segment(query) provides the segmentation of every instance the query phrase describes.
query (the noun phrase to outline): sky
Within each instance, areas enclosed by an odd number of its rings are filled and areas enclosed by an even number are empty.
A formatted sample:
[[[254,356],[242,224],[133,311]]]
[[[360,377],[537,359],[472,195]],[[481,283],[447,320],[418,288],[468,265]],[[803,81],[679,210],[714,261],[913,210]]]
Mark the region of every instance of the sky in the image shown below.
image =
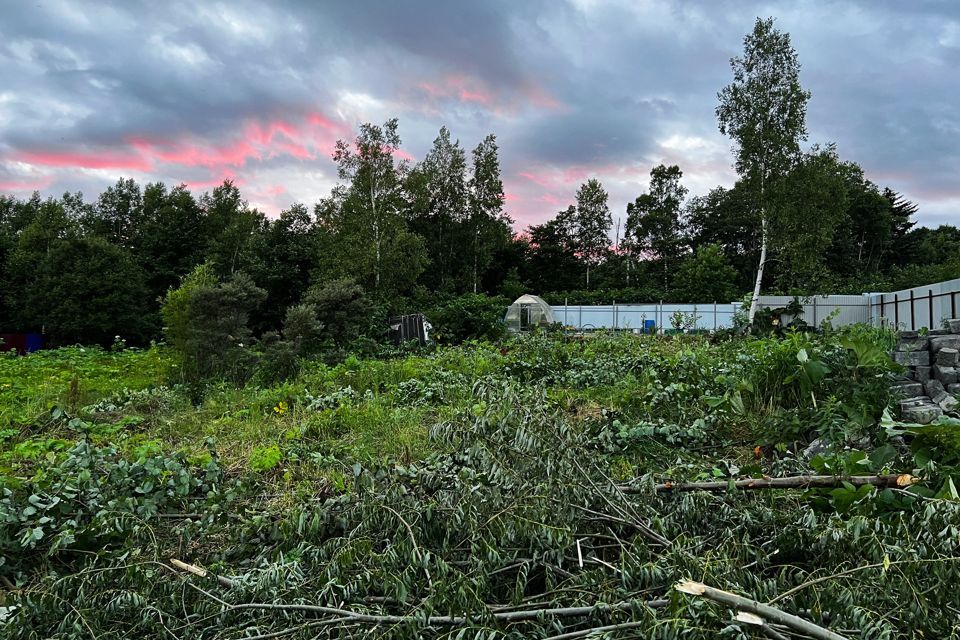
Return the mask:
[[[732,79],[729,59],[739,54],[756,17],[775,17],[777,28],[789,32],[802,64],[801,83],[813,94],[808,107],[809,144],[836,142],[841,158],[858,162],[877,185],[891,187],[918,204],[920,225],[960,224],[960,2],[949,0],[772,1],[560,0],[388,0],[231,2],[0,0],[0,193],[22,196],[81,191],[90,199],[121,177],[186,185],[197,194],[231,178],[251,204],[274,216],[297,201],[313,205],[338,181],[330,155],[336,139],[350,139],[359,124],[397,117],[403,144],[397,154],[412,161],[422,158],[444,124],[468,151],[492,132],[499,143],[507,210],[519,228],[544,221],[573,202],[578,185],[594,176],[608,189],[614,219],[625,218],[625,206],[646,189],[651,168],[659,163],[678,164],[692,196],[735,181],[729,140],[719,134],[715,114],[718,91]]]

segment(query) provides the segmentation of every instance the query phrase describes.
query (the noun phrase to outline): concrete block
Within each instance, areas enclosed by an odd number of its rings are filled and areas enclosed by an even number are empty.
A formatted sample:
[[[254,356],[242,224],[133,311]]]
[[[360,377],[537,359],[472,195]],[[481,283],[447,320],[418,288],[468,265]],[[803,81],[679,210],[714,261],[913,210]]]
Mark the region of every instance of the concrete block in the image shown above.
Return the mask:
[[[930,351],[935,354],[939,352],[941,349],[948,348],[960,351],[960,335],[943,335],[939,336],[934,336],[930,338]]]
[[[950,319],[946,321],[949,329],[952,334],[960,334],[960,319]]]
[[[946,391],[944,385],[938,380],[934,379],[924,383],[924,390],[927,396],[928,396],[936,403],[944,396],[946,396]]]
[[[892,394],[902,398],[910,398],[924,395],[924,386],[918,382],[902,382],[891,386],[890,389]]]
[[[933,329],[928,330],[928,335],[932,337],[935,336],[941,336],[948,335],[951,333],[948,329],[939,328]]]
[[[897,351],[892,354],[894,361],[907,366],[930,366],[930,351]]]
[[[902,412],[908,408],[929,404],[930,404],[930,399],[925,395],[912,397],[903,399],[899,403]]]
[[[906,339],[901,339],[896,348],[897,351],[918,351],[927,350],[929,347],[929,339],[926,337],[916,337],[918,338]]]
[[[920,383],[924,383],[932,378],[933,374],[932,371],[932,367],[928,366],[916,366],[913,372],[914,374],[913,379]]]
[[[946,386],[946,391],[949,395],[960,396],[960,383],[954,383]]]
[[[945,367],[938,365],[934,367],[934,377],[938,380],[945,386],[955,383],[960,382],[960,376],[958,376],[958,370],[953,367]]]
[[[937,352],[935,361],[937,365],[948,367],[955,367],[958,363],[958,356],[960,356],[960,351],[953,348],[946,347],[941,349]]]
[[[902,419],[904,422],[920,424],[928,424],[944,414],[940,406],[932,404],[923,404],[923,405],[907,408],[902,413]]]
[[[957,398],[951,395],[946,395],[944,399],[940,400],[938,404],[941,409],[945,412],[952,412],[957,411],[960,406],[960,401],[957,400]]]

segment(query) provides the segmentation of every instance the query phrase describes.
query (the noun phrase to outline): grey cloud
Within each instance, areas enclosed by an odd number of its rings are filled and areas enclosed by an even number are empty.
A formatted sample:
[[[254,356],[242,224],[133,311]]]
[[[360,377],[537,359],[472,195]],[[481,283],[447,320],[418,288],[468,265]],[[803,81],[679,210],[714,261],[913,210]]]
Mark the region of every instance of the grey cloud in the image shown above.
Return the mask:
[[[725,147],[713,117],[717,91],[730,79],[728,59],[739,52],[756,15],[777,17],[779,27],[790,32],[803,64],[802,80],[813,93],[808,119],[812,142],[836,141],[844,158],[860,162],[876,182],[893,186],[921,205],[921,221],[949,221],[951,203],[960,204],[960,5],[953,2],[751,2],[704,0],[697,2],[563,2],[546,0],[467,2],[318,2],[231,3],[12,1],[4,2],[0,24],[0,168],[8,185],[18,178],[8,159],[20,150],[121,150],[131,136],[206,139],[213,145],[229,143],[248,121],[290,117],[317,110],[330,114],[345,92],[365,95],[382,105],[374,119],[398,114],[407,148],[421,156],[444,123],[470,148],[491,130],[499,136],[505,173],[514,175],[528,166],[611,166],[653,157],[664,138],[691,135]],[[253,190],[263,189],[259,176],[289,171],[289,182],[318,183],[315,171],[328,172],[329,161],[321,158],[313,164],[287,157],[263,159],[254,167],[234,168]],[[498,101],[492,105],[458,101],[455,95],[427,99],[418,85],[454,76],[470,78]],[[89,191],[103,175],[51,168],[51,191],[80,186]],[[167,181],[210,179],[210,172],[202,167],[184,167]]]

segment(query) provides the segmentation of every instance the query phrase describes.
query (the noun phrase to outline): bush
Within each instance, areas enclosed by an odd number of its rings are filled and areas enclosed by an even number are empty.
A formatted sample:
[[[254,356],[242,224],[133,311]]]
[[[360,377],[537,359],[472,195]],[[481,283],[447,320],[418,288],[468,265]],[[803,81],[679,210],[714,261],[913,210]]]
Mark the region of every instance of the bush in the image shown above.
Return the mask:
[[[316,321],[323,326],[318,335],[339,347],[347,345],[377,325],[380,315],[375,305],[367,296],[363,288],[351,278],[342,278],[312,285],[304,296],[303,305],[313,309]]]
[[[456,344],[470,339],[487,340],[497,340],[505,334],[503,319],[507,306],[511,303],[505,298],[499,296],[491,297],[480,294],[466,294],[440,302],[425,314],[434,328],[434,339],[439,343]]]
[[[165,324],[164,330],[176,353],[180,381],[193,385],[209,379],[224,379],[240,385],[248,381],[256,363],[256,356],[250,349],[253,338],[248,325],[250,313],[265,300],[266,293],[255,285],[249,277],[241,273],[225,282],[220,282],[208,264],[198,267],[184,279],[180,287],[169,292],[163,301],[161,311]]]

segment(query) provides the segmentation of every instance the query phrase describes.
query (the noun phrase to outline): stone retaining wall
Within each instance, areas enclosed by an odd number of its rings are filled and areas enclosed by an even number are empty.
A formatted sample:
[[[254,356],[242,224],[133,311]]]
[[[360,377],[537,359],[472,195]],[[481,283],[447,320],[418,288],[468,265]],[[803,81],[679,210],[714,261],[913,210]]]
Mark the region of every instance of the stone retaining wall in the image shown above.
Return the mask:
[[[891,391],[900,398],[901,416],[905,422],[927,424],[946,413],[957,413],[960,407],[960,318],[945,321],[949,328],[932,330],[922,336],[917,331],[905,331],[900,333],[900,340],[892,356],[895,361],[905,366],[908,370],[891,386]]]

